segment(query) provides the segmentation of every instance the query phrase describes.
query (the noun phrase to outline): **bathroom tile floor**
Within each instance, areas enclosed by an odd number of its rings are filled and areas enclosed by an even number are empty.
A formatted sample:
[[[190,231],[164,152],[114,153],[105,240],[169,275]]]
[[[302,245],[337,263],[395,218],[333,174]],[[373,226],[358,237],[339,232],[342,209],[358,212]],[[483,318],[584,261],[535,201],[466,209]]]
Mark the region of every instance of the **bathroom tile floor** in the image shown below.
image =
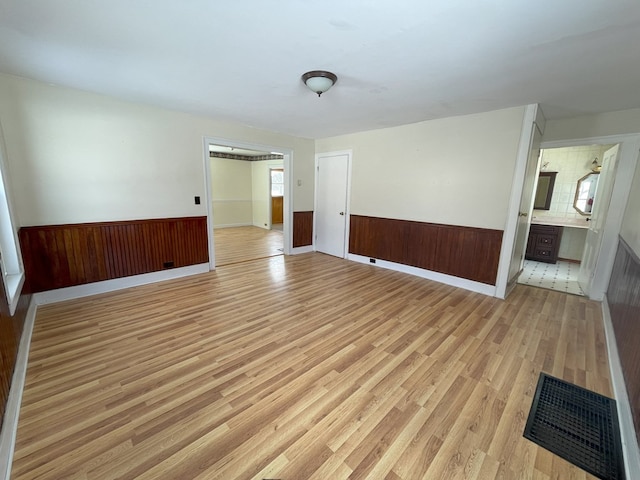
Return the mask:
[[[524,262],[523,271],[518,279],[518,283],[564,292],[576,295],[584,295],[582,290],[577,281],[581,264],[563,261],[559,261],[555,264],[551,264],[526,260]]]

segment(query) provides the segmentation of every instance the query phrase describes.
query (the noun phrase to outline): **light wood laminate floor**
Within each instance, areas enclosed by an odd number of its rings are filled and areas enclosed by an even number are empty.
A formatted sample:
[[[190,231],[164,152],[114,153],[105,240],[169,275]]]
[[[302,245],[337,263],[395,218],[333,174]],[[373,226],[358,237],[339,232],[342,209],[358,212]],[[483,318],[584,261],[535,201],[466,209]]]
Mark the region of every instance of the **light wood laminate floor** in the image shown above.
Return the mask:
[[[241,227],[220,228],[214,230],[215,261],[216,267],[258,259],[272,256],[283,255],[283,232],[280,230],[268,230],[252,226],[245,226]]]
[[[33,336],[13,464],[13,479],[334,479],[581,479],[594,478],[522,437],[540,370],[610,396],[611,392],[599,304],[577,296],[517,284],[507,302],[411,276],[314,253],[290,257],[275,257],[219,268],[214,272],[39,308]]]

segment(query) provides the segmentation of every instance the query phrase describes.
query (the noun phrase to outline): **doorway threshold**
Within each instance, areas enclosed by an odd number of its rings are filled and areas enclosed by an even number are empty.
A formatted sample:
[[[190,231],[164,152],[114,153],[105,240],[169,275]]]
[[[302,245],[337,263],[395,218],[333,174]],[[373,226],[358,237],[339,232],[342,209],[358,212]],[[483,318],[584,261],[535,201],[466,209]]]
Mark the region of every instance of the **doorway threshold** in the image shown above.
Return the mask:
[[[559,260],[554,264],[525,260],[523,270],[518,279],[518,283],[558,291],[575,295],[584,296],[584,293],[578,282],[578,275],[580,268],[580,264],[566,261]]]

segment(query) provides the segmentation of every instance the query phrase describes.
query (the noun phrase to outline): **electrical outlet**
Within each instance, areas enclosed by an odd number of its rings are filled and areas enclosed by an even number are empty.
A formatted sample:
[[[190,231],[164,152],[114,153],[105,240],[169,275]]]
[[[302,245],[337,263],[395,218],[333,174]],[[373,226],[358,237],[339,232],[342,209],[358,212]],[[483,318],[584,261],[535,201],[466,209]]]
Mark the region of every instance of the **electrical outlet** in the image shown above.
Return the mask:
[[[369,261],[370,263],[374,264],[376,263],[376,259],[372,258],[370,258]]]
[[[174,263],[173,261],[163,262],[163,268],[172,268],[174,267]]]

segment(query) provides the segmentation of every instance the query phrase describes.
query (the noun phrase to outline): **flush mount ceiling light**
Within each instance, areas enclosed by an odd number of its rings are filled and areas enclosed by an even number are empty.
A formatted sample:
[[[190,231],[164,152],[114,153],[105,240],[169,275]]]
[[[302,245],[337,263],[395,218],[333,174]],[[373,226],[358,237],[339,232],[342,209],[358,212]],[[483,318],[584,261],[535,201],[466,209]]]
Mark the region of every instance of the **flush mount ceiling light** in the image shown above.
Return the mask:
[[[317,93],[319,97],[336,83],[337,79],[336,75],[327,71],[318,70],[306,72],[302,76],[302,80],[308,88]]]

